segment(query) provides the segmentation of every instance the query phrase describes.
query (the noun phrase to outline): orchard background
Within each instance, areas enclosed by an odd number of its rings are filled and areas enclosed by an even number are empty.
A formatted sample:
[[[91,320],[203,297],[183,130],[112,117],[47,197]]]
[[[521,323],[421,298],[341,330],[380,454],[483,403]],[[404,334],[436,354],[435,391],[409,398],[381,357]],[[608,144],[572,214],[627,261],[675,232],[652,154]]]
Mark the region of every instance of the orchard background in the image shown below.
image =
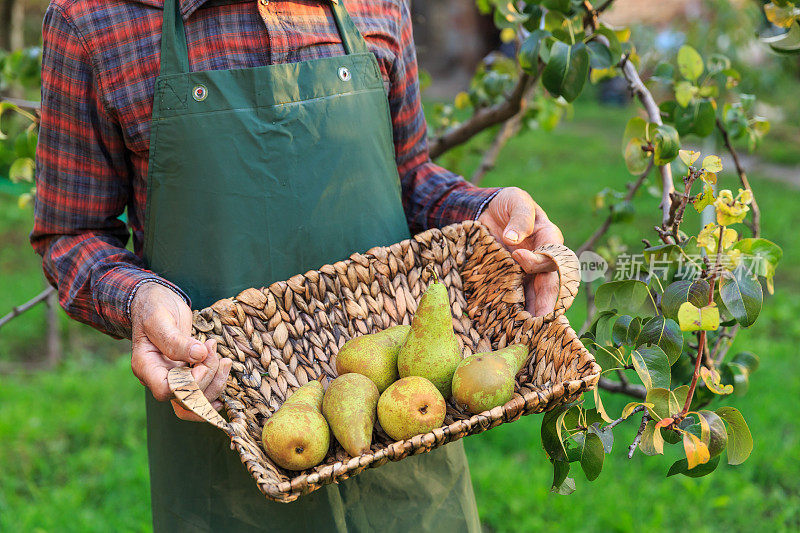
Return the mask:
[[[528,417],[465,440],[482,522],[487,531],[567,530],[630,531],[655,528],[707,531],[800,529],[800,431],[794,417],[800,385],[795,359],[800,333],[800,271],[795,222],[800,186],[800,60],[800,12],[793,2],[698,0],[589,2],[569,0],[519,2],[434,0],[412,2],[431,146],[440,163],[485,186],[515,186],[527,189],[561,228],[571,249],[596,251],[610,266],[605,278],[584,284],[568,317],[605,370],[601,409],[593,394],[569,410]],[[128,342],[111,340],[67,318],[46,291],[39,261],[27,241],[32,215],[40,23],[46,1],[2,0],[0,6],[0,124],[0,280],[0,314],[24,312],[0,323],[0,530],[150,530],[150,518],[142,388],[130,373]],[[723,288],[712,294],[719,321],[695,331],[662,298],[680,279]],[[640,255],[664,259],[668,272],[621,273],[628,258]],[[749,279],[736,269],[740,254],[756,249],[768,260],[756,280]],[[718,458],[704,457],[703,448],[721,427],[729,446]],[[711,222],[736,230],[738,239],[764,238],[719,246]],[[701,272],[680,276],[674,261],[699,251]],[[731,407],[741,413],[753,438],[751,454],[739,423],[730,434]],[[660,456],[654,429],[661,420],[667,441]],[[671,394],[683,400],[695,374],[694,401],[668,401]],[[648,323],[667,333],[654,341],[646,332]],[[705,313],[707,292],[689,301]],[[42,305],[13,309],[41,294]],[[752,186],[755,203],[738,194]],[[714,469],[704,478],[684,475]]]

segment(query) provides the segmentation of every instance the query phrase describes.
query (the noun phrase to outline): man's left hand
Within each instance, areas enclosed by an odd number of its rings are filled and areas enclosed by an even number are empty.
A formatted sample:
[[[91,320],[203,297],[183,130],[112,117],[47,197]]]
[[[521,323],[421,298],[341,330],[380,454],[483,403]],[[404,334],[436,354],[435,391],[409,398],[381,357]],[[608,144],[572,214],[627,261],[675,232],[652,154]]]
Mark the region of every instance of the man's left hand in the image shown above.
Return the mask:
[[[549,257],[531,251],[547,243],[563,244],[563,236],[559,228],[550,221],[546,214],[527,192],[515,187],[503,188],[491,201],[479,218],[480,222],[487,226],[495,238],[507,248],[526,274],[525,287],[526,309],[536,316],[546,315],[554,309],[559,288],[559,280],[555,265]]]

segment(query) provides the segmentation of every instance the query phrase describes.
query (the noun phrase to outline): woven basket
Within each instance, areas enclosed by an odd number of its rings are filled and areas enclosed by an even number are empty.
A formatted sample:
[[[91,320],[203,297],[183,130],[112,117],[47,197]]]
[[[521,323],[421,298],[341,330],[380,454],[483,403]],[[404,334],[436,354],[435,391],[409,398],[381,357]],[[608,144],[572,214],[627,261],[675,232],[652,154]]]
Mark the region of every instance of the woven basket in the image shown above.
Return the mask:
[[[580,282],[577,257],[566,247],[550,244],[536,250],[551,257],[558,266],[561,286],[555,310],[547,317],[533,317],[524,309],[523,274],[518,265],[482,224],[472,221],[424,232],[392,246],[379,248],[260,289],[247,289],[232,299],[221,300],[194,315],[193,334],[198,340],[217,339],[219,353],[234,361],[223,399],[229,422],[216,412],[201,393],[186,367],[173,368],[168,378],[179,402],[228,434],[235,449],[262,492],[271,500],[289,502],[328,483],[345,479],[367,469],[430,450],[456,440],[574,400],[597,383],[601,369],[578,339],[563,313],[574,298]],[[525,343],[533,354],[517,376],[514,397],[504,405],[474,416],[449,401],[444,427],[397,443],[378,428],[374,434],[371,452],[352,458],[334,440],[324,463],[303,472],[286,471],[272,463],[261,447],[261,431],[265,421],[295,389],[320,376],[325,384],[336,375],[334,356],[348,339],[399,324],[410,324],[417,302],[431,281],[430,264],[447,287],[453,315],[453,325],[464,355],[501,348],[511,343]]]

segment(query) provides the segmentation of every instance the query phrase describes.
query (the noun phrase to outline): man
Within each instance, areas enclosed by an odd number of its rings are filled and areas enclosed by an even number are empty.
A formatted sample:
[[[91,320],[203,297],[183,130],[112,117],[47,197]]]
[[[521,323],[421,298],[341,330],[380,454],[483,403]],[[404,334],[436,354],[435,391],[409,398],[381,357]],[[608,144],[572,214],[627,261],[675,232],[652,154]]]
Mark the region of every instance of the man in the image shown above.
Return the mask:
[[[42,118],[37,157],[38,190],[32,244],[43,257],[44,269],[69,315],[111,335],[132,338],[132,371],[146,388],[153,519],[156,530],[406,530],[476,530],[480,528],[461,442],[364,473],[338,485],[330,485],[287,505],[268,502],[258,491],[221,433],[208,425],[183,422],[196,418],[171,400],[165,376],[174,365],[195,365],[192,373],[216,408],[232,362],[218,356],[213,340],[203,344],[189,337],[192,311],[251,286],[266,285],[375,246],[396,243],[415,231],[479,217],[532,277],[526,291],[529,310],[541,316],[553,308],[558,285],[550,260],[529,251],[548,242],[562,242],[561,234],[526,192],[516,189],[480,189],[429,161],[408,6],[399,0],[321,0],[204,1],[200,0],[81,1],[53,0],[43,23]],[[133,252],[124,248],[132,231]]]

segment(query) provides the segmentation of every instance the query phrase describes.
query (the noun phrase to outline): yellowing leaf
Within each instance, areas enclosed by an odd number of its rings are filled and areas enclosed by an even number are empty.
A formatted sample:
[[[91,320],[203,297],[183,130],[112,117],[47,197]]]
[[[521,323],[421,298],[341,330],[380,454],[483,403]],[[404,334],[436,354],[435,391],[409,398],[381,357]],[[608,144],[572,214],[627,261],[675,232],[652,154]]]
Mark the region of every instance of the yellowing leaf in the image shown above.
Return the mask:
[[[516,31],[512,28],[503,28],[500,33],[500,38],[503,43],[508,43],[512,41],[516,38]]]
[[[703,211],[707,207],[714,204],[713,203],[715,199],[712,187],[708,185],[704,185],[703,193],[696,197],[692,202],[694,207],[698,213]]]
[[[455,98],[454,104],[457,109],[464,109],[470,106],[470,99],[467,93],[462,91],[457,94]]]
[[[700,371],[700,375],[708,389],[715,394],[724,395],[731,394],[734,390],[733,386],[729,384],[725,385],[721,385],[721,375],[715,370],[711,370],[706,367],[701,367]]]
[[[703,171],[700,176],[701,180],[707,184],[712,185],[717,184],[717,174],[713,172]]]
[[[680,81],[675,84],[675,98],[679,105],[684,108],[688,106],[697,90],[697,87],[687,81]]]
[[[701,155],[700,152],[689,150],[685,150],[681,149],[683,150],[679,150],[679,157],[687,167],[693,165],[694,163],[699,157]]]
[[[593,391],[594,397],[595,407],[597,411],[605,422],[610,423],[613,421],[608,415],[603,406],[602,401],[599,394],[599,387],[595,387]]]
[[[699,54],[692,46],[684,45],[678,50],[677,61],[679,71],[684,78],[691,81],[695,81],[703,73],[704,67],[702,58]]]
[[[695,307],[691,302],[684,302],[680,307],[678,313],[678,319],[679,325],[682,331],[698,331],[702,330],[711,331],[719,328],[720,320],[719,311],[715,303],[713,303],[702,308]]]
[[[771,23],[784,28],[789,28],[796,17],[800,14],[800,10],[790,4],[783,7],[775,5],[775,3],[769,3],[763,6],[766,17]]]
[[[652,408],[654,405],[650,403],[636,402],[631,402],[626,405],[623,409],[621,416],[624,419],[628,418],[638,406],[643,406],[646,408]]]
[[[714,155],[710,155],[703,158],[702,168],[709,172],[719,172],[723,169],[721,160],[718,156]]]
[[[698,465],[707,463],[710,459],[710,454],[707,445],[701,441],[698,437],[687,431],[683,433],[683,443],[689,469],[691,469]]]

